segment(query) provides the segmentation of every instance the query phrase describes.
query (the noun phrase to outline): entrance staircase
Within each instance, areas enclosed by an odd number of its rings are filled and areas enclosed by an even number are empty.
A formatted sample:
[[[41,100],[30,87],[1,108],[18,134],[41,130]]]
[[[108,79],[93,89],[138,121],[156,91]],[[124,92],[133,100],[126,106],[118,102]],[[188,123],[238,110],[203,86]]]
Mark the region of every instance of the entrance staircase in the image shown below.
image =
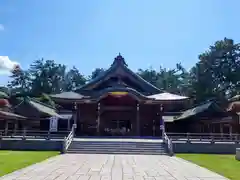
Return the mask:
[[[139,154],[158,155],[167,154],[167,148],[161,139],[129,139],[107,138],[98,138],[100,139],[94,138],[74,138],[69,146],[67,150],[67,153],[71,153],[92,154]]]

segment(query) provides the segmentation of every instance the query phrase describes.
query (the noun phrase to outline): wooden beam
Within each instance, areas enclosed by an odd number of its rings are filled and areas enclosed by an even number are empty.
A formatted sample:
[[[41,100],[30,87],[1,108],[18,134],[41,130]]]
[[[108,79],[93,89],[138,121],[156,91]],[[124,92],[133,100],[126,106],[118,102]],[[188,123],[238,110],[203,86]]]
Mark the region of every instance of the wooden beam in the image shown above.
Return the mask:
[[[137,135],[140,136],[140,121],[139,117],[140,119],[139,114],[139,109],[140,107],[138,103],[137,106],[137,115],[136,119],[137,123],[136,122],[137,128]]]
[[[128,106],[101,106],[101,110],[102,112],[105,111],[125,111],[132,110],[135,108],[131,106],[127,107]]]
[[[101,110],[101,105],[99,101],[97,109],[98,113],[97,111],[98,116],[97,119],[97,134],[100,135],[100,120],[101,112],[100,114]]]
[[[8,120],[6,120],[5,123],[5,137],[8,133]]]

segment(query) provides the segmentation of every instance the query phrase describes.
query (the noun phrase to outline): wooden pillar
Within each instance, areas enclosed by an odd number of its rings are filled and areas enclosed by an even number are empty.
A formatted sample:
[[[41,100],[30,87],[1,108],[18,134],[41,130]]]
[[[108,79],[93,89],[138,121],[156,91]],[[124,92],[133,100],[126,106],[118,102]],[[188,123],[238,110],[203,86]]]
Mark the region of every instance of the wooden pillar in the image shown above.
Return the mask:
[[[223,125],[224,124],[220,123],[220,128],[221,138],[223,135]]]
[[[98,110],[97,115],[98,113],[97,122],[97,134],[100,135],[100,119],[101,111],[100,113],[101,107],[101,105],[99,101],[97,108],[97,112]]]
[[[232,133],[232,128],[233,130],[232,125],[233,124],[229,124],[229,133],[231,136]]]
[[[9,134],[8,133],[8,120],[6,120],[5,123],[5,135]]]
[[[16,134],[18,127],[18,120],[15,120],[14,123],[14,134]]]
[[[79,104],[78,112],[78,116],[80,125],[80,130],[82,134],[83,131],[83,124],[81,118],[81,106]]]
[[[75,137],[75,133],[77,132],[77,104],[78,103],[74,102],[74,111],[73,115],[74,125],[73,123],[74,129],[73,134]]]
[[[137,113],[136,117],[137,115],[136,119],[137,123],[136,122],[137,130],[137,136],[140,136],[140,121],[139,116],[140,118],[139,113],[139,104],[137,104]]]
[[[165,129],[165,123],[163,117],[162,118],[163,112],[163,106],[164,105],[160,104],[160,114],[159,114],[160,128],[159,126],[160,130],[161,136],[164,137]]]
[[[76,127],[77,125],[77,103],[75,101],[74,106],[74,123]]]
[[[68,118],[67,130],[70,130],[70,118]]]
[[[155,120],[153,120],[153,124],[152,131],[153,131],[152,135],[155,136],[156,135],[156,131]]]

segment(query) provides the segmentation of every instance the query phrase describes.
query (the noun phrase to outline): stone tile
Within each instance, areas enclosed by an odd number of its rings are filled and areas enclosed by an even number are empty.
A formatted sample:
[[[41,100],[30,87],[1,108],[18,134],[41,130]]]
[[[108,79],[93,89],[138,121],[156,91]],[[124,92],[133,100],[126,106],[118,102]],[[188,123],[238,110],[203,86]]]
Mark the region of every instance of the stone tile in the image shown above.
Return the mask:
[[[0,178],[0,180],[72,180],[227,180],[227,179],[215,173],[179,158],[162,155],[125,155],[91,154],[65,154],[52,158],[40,163],[33,165]]]

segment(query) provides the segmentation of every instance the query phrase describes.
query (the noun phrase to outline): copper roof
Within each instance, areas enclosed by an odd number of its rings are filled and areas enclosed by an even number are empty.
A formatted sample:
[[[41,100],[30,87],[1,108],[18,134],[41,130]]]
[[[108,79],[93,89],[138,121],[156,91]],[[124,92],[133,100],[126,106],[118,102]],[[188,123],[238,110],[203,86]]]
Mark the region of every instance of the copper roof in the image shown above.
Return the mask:
[[[56,109],[51,108],[44,104],[36,101],[30,100],[28,100],[28,102],[32,107],[36,109],[40,112],[41,112],[50,116],[54,116],[59,118],[63,118],[54,110]]]
[[[26,117],[20,115],[5,111],[1,111],[0,109],[0,118],[15,119],[26,119]]]
[[[233,96],[233,97],[228,100],[230,101],[239,101],[240,99],[240,95],[237,95]]]
[[[0,91],[0,98],[9,98],[9,96],[4,92]]]
[[[230,102],[227,108],[227,111],[238,112],[240,112],[240,101],[233,101],[235,102]]]
[[[73,100],[82,99],[84,96],[78,93],[76,93],[71,91],[69,92],[63,92],[58,94],[50,95],[50,97],[58,99],[58,98],[61,99],[72,99]]]
[[[139,81],[140,84],[153,93],[161,92],[161,90],[147,81],[137,74],[128,68],[124,59],[120,54],[119,56],[115,58],[114,62],[110,68],[109,68],[100,75],[90,81],[81,87],[76,90],[77,92],[81,92],[81,91],[90,87],[95,84],[100,82],[118,71],[124,72],[124,73],[129,75],[131,78],[136,80]]]

